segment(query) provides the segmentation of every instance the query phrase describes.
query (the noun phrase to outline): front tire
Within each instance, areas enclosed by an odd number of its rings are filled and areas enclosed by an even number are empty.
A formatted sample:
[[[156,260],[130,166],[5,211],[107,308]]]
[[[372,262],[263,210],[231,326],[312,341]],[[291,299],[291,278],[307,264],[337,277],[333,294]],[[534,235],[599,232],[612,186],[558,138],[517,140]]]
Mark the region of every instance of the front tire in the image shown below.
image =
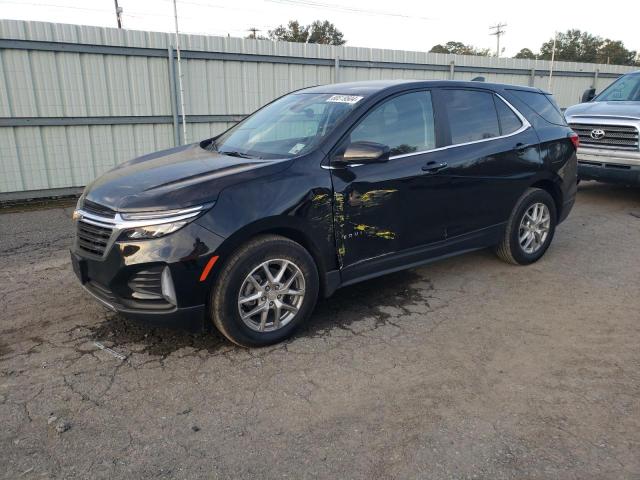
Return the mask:
[[[557,214],[554,200],[547,191],[537,188],[529,188],[519,199],[513,210],[506,227],[503,239],[496,249],[497,255],[506,262],[519,265],[527,265],[535,262],[541,258],[548,248],[553,238],[557,221]]]
[[[211,314],[214,325],[229,340],[243,347],[260,347],[280,342],[289,336],[309,318],[316,304],[319,288],[318,272],[313,258],[301,245],[285,237],[274,235],[264,235],[253,239],[234,252],[222,269],[211,294]]]

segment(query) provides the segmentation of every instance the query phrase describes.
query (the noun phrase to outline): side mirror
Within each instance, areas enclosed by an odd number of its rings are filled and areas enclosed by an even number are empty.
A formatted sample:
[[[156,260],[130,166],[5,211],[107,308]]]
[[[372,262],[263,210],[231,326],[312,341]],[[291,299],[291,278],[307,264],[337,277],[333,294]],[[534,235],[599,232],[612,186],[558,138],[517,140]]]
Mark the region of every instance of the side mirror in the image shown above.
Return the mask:
[[[596,92],[595,88],[589,88],[583,92],[581,102],[583,103],[590,102],[595,96]]]
[[[362,141],[352,143],[347,147],[343,154],[334,159],[332,163],[339,165],[367,164],[374,163],[382,163],[388,161],[390,156],[390,149],[388,146],[374,142]]]

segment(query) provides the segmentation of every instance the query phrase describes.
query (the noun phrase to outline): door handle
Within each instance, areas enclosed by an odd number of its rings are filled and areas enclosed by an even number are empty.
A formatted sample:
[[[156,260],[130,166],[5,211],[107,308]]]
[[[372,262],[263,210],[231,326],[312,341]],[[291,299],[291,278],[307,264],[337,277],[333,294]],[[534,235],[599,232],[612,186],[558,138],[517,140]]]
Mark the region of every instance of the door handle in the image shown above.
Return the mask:
[[[532,145],[526,144],[520,142],[515,145],[515,150],[517,153],[521,153],[528,149],[528,148],[532,147]]]
[[[448,167],[448,164],[445,162],[439,162],[431,161],[421,167],[423,171],[431,174],[436,173]]]

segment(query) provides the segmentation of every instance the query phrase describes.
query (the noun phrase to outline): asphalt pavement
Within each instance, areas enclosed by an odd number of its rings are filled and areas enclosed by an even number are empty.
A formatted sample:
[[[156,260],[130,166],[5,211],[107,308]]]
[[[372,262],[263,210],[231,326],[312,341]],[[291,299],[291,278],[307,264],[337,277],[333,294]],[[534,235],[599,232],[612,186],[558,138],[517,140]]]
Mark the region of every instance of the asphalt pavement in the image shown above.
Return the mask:
[[[287,342],[269,348],[249,350],[238,348],[216,335],[157,329],[137,325],[103,309],[84,293],[71,272],[67,250],[73,236],[70,204],[0,214],[0,478],[137,478],[279,478],[384,479],[388,478],[461,479],[640,479],[640,190],[589,183],[580,185],[576,207],[567,221],[558,228],[552,247],[541,261],[525,268],[504,264],[489,251],[477,252],[348,287],[320,303],[308,326]]]

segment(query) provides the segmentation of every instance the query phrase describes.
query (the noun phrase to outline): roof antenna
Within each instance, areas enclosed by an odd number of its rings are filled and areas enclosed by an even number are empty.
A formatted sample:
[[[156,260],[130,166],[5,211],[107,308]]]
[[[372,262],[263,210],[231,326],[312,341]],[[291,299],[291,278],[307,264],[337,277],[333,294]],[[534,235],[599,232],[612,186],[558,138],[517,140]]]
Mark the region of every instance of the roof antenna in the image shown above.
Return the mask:
[[[478,77],[474,77],[471,81],[481,82],[485,82],[485,77],[481,76],[476,76]]]

